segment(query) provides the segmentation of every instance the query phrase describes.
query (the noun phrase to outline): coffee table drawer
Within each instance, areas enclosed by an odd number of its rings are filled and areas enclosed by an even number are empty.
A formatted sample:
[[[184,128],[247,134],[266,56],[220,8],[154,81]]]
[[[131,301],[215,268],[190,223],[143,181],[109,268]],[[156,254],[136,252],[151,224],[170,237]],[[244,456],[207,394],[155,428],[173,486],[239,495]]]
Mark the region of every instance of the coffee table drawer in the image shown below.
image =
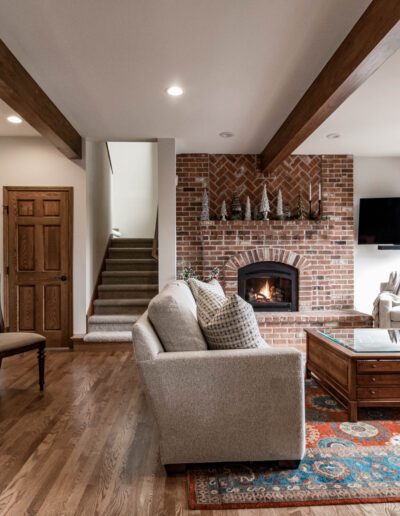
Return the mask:
[[[400,374],[357,374],[357,386],[364,386],[385,385],[400,386]]]
[[[400,387],[385,387],[379,386],[377,387],[357,387],[357,395],[358,399],[363,400],[386,399],[400,398]]]
[[[384,372],[393,372],[393,373],[397,372],[400,374],[400,360],[357,360],[357,373]]]

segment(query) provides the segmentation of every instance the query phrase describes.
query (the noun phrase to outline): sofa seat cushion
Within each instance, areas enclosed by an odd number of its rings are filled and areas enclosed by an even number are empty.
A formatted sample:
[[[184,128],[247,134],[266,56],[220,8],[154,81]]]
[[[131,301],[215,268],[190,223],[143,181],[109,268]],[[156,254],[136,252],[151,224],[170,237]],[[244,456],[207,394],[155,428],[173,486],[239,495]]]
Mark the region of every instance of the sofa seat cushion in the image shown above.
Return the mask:
[[[183,281],[178,281],[168,284],[150,303],[148,309],[148,316],[165,350],[169,352],[207,350],[207,344],[197,321],[197,315],[196,304],[189,288]]]
[[[400,305],[399,305],[391,308],[390,313],[390,317],[391,321],[400,322]]]
[[[237,295],[226,298],[209,290],[204,289],[199,292],[197,308],[199,322],[206,338],[209,349],[237,349],[267,347],[267,345],[261,336],[259,330],[252,306]]]
[[[46,341],[45,337],[39,334],[34,333],[14,332],[9,332],[0,334],[0,352],[10,351],[15,349],[22,348],[28,345],[35,344]]]

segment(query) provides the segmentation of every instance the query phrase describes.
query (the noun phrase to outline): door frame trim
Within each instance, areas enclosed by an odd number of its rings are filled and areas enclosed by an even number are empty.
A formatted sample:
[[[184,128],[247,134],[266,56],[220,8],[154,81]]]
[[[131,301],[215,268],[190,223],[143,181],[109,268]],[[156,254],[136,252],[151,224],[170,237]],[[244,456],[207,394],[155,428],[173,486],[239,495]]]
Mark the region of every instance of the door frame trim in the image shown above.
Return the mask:
[[[9,192],[14,191],[39,191],[49,192],[54,191],[67,192],[69,201],[69,218],[68,222],[69,232],[68,252],[69,266],[68,275],[70,279],[68,291],[69,299],[69,320],[68,325],[69,345],[72,349],[73,323],[73,244],[74,240],[73,237],[74,187],[44,186],[3,186],[3,279],[4,319],[6,331],[9,331],[9,311],[10,295],[7,268],[9,265],[8,226],[9,220]]]

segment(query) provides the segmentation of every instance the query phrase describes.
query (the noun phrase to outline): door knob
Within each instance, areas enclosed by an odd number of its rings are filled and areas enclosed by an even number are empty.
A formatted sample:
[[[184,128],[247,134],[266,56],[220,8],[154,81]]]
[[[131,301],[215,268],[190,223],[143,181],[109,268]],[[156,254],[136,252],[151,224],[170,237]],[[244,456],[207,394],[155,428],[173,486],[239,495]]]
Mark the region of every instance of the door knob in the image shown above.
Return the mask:
[[[67,276],[65,275],[63,275],[60,277],[61,281],[66,281],[67,280]]]

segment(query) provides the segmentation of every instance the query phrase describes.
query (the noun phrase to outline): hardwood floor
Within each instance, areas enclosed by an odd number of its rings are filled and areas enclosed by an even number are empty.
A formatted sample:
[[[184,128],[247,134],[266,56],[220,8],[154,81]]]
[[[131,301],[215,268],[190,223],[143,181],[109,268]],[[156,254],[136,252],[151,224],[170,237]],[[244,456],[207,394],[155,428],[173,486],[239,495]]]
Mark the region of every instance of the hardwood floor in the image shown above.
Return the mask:
[[[55,516],[70,515],[130,516],[143,515],[178,516],[184,515],[271,516],[357,516],[400,515],[400,504],[388,504],[253,510],[207,511],[187,511],[186,475],[167,478],[158,458],[158,445],[155,425],[144,398],[138,374],[131,353],[124,351],[110,352],[48,352],[47,358],[46,390],[40,395],[37,384],[36,356],[33,352],[4,359],[0,373],[0,514],[10,516],[33,515]]]

